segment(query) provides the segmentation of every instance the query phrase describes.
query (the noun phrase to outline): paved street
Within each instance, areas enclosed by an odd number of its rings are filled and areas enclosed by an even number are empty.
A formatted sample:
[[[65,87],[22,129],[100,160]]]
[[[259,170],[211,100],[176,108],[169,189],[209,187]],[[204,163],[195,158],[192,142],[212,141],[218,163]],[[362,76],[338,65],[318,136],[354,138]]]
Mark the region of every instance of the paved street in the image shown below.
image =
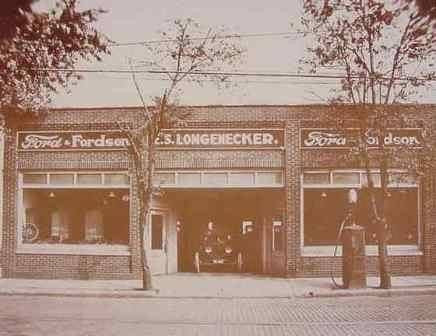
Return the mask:
[[[26,296],[0,296],[0,335],[30,335],[34,336],[43,335],[166,335],[312,335],[396,335],[436,335],[436,297],[432,295],[419,295],[417,296],[385,297],[310,298],[303,299],[219,298],[210,299],[194,298],[132,298],[128,299]]]

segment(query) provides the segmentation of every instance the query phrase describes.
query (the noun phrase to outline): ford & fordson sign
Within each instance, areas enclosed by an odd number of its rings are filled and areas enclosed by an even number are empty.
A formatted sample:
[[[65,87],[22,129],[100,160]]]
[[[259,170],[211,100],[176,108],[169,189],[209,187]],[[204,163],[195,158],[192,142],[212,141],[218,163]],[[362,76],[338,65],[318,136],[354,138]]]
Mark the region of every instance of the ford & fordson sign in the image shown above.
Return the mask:
[[[315,149],[326,148],[335,149],[350,148],[358,145],[358,130],[354,129],[341,130],[323,129],[302,129],[300,133],[300,146],[304,149],[317,148]],[[377,147],[382,143],[388,147],[422,147],[423,141],[421,129],[409,128],[402,129],[387,129],[383,138],[383,139],[372,135],[368,132],[365,136],[366,144],[370,147]]]

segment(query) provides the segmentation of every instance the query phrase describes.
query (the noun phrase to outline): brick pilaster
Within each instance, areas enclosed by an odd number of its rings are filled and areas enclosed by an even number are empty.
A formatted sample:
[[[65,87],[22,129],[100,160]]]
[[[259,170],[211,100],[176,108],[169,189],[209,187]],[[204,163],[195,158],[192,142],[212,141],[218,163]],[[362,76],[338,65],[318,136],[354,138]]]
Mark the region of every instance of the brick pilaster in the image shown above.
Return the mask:
[[[296,277],[299,271],[299,261],[301,253],[300,248],[300,234],[301,230],[300,215],[300,158],[299,135],[299,122],[293,120],[287,122],[285,128],[285,187],[287,231],[287,277]]]

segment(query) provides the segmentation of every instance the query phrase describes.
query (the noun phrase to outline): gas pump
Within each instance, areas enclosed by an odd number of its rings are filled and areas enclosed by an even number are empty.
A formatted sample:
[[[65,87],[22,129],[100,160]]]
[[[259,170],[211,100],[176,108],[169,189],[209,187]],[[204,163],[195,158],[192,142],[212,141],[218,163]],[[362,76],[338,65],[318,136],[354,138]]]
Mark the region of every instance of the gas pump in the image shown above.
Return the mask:
[[[343,274],[343,288],[347,289],[350,288],[366,288],[366,268],[365,245],[365,231],[362,226],[356,225],[355,218],[357,198],[357,193],[355,189],[350,189],[348,197],[349,209],[347,225],[342,228],[342,244]]]

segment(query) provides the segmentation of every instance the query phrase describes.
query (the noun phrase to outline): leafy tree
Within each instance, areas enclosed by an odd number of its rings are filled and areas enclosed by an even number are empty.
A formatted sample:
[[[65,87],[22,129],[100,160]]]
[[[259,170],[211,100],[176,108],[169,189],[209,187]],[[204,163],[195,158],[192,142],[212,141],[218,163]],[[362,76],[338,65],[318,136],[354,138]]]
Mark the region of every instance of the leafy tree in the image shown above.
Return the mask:
[[[56,3],[56,7],[48,12],[34,12],[32,6],[33,0],[17,0],[13,1],[1,1],[0,8],[0,109],[4,117],[13,117],[34,114],[44,108],[50,99],[50,95],[56,92],[60,88],[66,88],[81,77],[73,71],[75,64],[80,60],[101,59],[102,55],[108,53],[107,44],[108,40],[93,27],[97,18],[103,11],[94,9],[79,11],[76,0],[62,0]],[[63,69],[71,69],[71,71],[49,71],[48,68]]]
[[[170,127],[178,123],[183,123],[190,111],[178,106],[178,101],[182,92],[180,86],[184,82],[201,85],[205,80],[214,82],[218,87],[229,84],[228,77],[219,74],[206,76],[200,73],[212,69],[219,72],[224,67],[231,67],[241,62],[244,51],[239,42],[237,37],[228,35],[224,28],[205,28],[192,19],[178,19],[171,23],[166,31],[161,32],[162,38],[165,42],[160,44],[152,44],[146,47],[153,61],[146,64],[165,72],[168,78],[167,87],[161,96],[153,98],[153,106],[147,106],[134,71],[134,65],[131,64],[133,82],[142,104],[142,121],[136,125],[126,124],[119,120],[120,129],[129,137],[131,145],[129,149],[133,164],[133,169],[138,202],[137,213],[139,220],[141,259],[143,278],[143,289],[152,289],[151,271],[147,259],[146,252],[147,232],[146,227],[150,212],[152,198],[159,192],[153,184],[155,149],[155,143],[161,129],[165,127]]]
[[[388,194],[388,185],[390,177],[388,167],[407,161],[409,169],[416,162],[411,158],[404,158],[410,151],[399,151],[385,145],[383,140],[388,132],[388,127],[403,127],[411,122],[388,106],[393,104],[410,101],[422,88],[427,86],[435,79],[434,62],[434,45],[436,34],[431,28],[431,17],[421,15],[408,3],[389,3],[379,0],[304,0],[304,15],[301,22],[305,30],[313,40],[313,46],[308,48],[309,55],[301,61],[314,72],[331,69],[343,75],[339,88],[332,91],[330,102],[333,107],[336,125],[341,126],[344,122],[340,110],[348,110],[355,120],[353,127],[357,127],[359,131],[357,144],[351,154],[357,155],[358,164],[366,169],[368,187],[372,208],[372,216],[378,227],[377,238],[378,242],[380,281],[380,288],[391,288],[391,282],[387,254],[388,224],[386,220],[385,201]],[[370,172],[372,168],[379,168],[381,177],[381,191],[383,196],[377,201],[373,176]],[[370,148],[366,140],[369,135],[380,140],[377,148]],[[403,161],[398,159],[403,156]]]
[[[427,15],[434,19],[436,19],[436,1],[434,0],[415,0],[416,4],[419,10],[419,13],[423,15]],[[407,0],[409,1],[411,0]]]

